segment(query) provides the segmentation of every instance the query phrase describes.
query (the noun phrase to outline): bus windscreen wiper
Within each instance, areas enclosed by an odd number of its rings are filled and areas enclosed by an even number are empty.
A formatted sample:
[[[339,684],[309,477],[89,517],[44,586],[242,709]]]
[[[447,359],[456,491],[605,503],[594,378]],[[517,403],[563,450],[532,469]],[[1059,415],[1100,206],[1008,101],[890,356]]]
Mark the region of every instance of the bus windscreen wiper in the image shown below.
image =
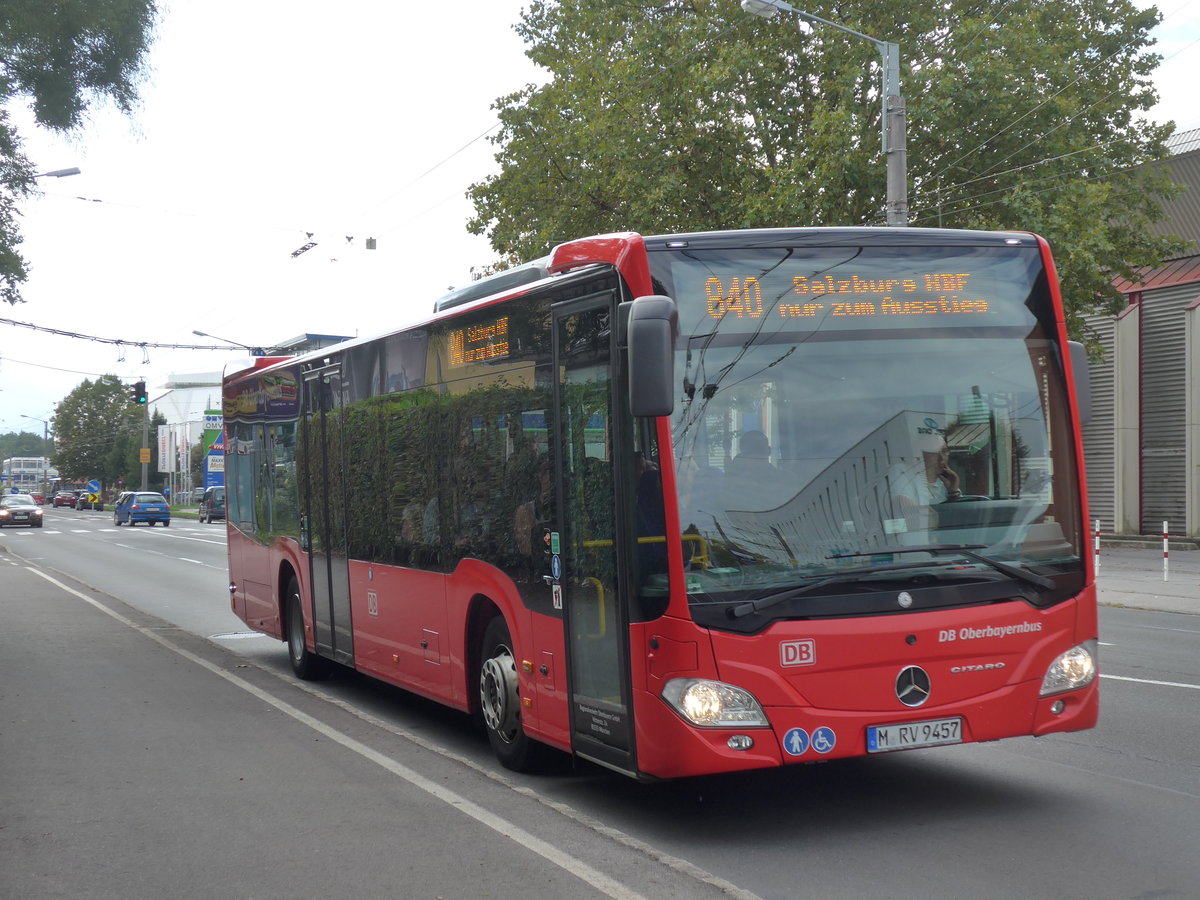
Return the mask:
[[[846,569],[802,586],[785,590],[728,608],[727,615],[732,618],[740,618],[784,602],[813,592],[832,584],[858,582],[863,575],[872,575],[884,572],[917,568],[944,567],[955,565],[953,561],[936,562],[928,560],[905,563],[895,563]],[[847,556],[870,555],[874,554],[848,554]]]
[[[727,613],[731,618],[740,618],[794,598],[808,594],[833,584],[854,582],[860,580],[859,576],[906,569],[928,567],[944,567],[956,565],[953,560],[936,562],[928,560],[906,563],[897,563],[848,569],[799,587],[776,593],[728,608]],[[953,553],[981,563],[1012,578],[1042,589],[1052,589],[1056,584],[1047,577],[990,558],[973,551],[986,548],[986,545],[930,545],[899,548],[889,548],[888,552],[897,553],[927,552],[937,554]],[[839,554],[827,557],[831,559],[845,559],[876,555],[879,551],[874,552]]]
[[[889,548],[888,552],[895,553],[927,552],[936,554],[955,553],[981,563],[1013,578],[1043,589],[1051,589],[1056,585],[1051,579],[1028,570],[996,560],[975,552],[977,550],[986,549],[986,545],[934,545],[897,548]],[[838,554],[827,558],[834,559],[844,559],[875,555],[876,552]]]

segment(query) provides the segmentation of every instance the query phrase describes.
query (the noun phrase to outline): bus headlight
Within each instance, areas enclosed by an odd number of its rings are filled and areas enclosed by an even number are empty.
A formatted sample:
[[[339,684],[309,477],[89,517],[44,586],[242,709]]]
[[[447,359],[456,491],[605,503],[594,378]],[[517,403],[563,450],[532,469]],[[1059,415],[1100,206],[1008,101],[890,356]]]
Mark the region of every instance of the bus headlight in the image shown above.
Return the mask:
[[[724,683],[703,679],[680,678],[669,681],[663,689],[662,696],[685,719],[696,726],[717,728],[738,727],[767,727],[769,723],[758,701],[747,691]]]
[[[1097,673],[1097,641],[1089,640],[1067,651],[1054,660],[1045,675],[1040,693],[1043,697],[1087,686],[1093,681]]]

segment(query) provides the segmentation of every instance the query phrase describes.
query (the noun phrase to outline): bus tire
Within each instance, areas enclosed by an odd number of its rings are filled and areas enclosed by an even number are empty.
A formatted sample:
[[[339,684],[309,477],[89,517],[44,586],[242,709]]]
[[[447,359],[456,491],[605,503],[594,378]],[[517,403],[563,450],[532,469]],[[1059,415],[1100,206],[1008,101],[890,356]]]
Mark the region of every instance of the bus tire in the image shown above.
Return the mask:
[[[533,772],[542,767],[547,747],[525,735],[521,720],[517,665],[508,628],[502,616],[497,616],[488,623],[481,644],[479,690],[479,703],[485,729],[494,753],[505,768],[520,772]]]
[[[306,646],[300,591],[297,580],[293,577],[288,584],[286,596],[287,608],[286,635],[290,662],[295,675],[302,680],[322,680],[329,675],[329,661],[308,650]]]

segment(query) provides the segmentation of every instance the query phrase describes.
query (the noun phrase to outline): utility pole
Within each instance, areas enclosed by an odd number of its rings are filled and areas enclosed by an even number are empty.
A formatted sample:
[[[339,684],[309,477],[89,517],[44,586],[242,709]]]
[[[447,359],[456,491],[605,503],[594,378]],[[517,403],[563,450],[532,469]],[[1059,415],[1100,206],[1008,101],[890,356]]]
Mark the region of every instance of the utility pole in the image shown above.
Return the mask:
[[[137,381],[132,388],[132,400],[142,407],[143,413],[142,444],[140,450],[141,478],[141,491],[148,491],[148,465],[150,461],[150,452],[148,440],[148,399],[145,381]]]
[[[741,8],[746,12],[766,18],[772,18],[780,13],[791,14],[809,22],[825,25],[872,43],[880,53],[882,62],[882,147],[886,162],[886,222],[888,226],[908,226],[908,209],[906,159],[906,109],[900,86],[899,46],[895,43],[882,41],[815,15],[796,9],[782,0],[741,0]]]

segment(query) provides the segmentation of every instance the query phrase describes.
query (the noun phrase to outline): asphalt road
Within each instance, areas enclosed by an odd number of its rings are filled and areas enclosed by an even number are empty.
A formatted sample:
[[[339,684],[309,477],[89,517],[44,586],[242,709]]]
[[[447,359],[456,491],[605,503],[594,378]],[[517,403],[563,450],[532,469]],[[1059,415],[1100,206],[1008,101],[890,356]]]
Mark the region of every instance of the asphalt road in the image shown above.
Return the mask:
[[[1173,553],[1165,588],[1159,550],[1104,551],[1101,568],[1103,701],[1099,728],[1079,734],[932,750],[742,775],[646,785],[585,766],[524,778],[500,769],[467,718],[348,672],[315,687],[293,681],[280,643],[251,635],[227,610],[222,529],[176,521],[170,529],[113,529],[109,515],[64,510],[36,531],[0,533],[0,897],[567,897],[704,897],[1194,897],[1200,880],[1200,762],[1200,554]]]

